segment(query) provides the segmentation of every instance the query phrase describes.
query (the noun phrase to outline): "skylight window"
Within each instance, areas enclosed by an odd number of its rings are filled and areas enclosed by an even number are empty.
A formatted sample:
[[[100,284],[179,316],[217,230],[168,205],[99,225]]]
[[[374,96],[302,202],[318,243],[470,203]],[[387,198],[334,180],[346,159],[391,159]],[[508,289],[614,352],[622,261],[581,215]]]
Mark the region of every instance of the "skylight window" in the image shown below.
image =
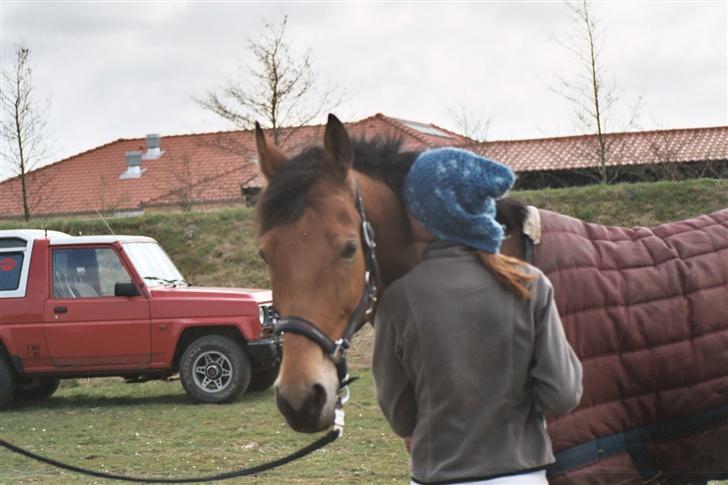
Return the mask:
[[[418,131],[424,134],[436,136],[446,138],[453,138],[451,135],[431,125],[410,121],[398,120],[403,124],[408,127]]]
[[[126,169],[120,176],[119,178],[123,180],[124,179],[135,179],[141,177],[144,171],[141,166],[131,166]]]
[[[156,147],[152,148],[148,148],[145,152],[143,156],[143,160],[152,160],[160,158],[163,152],[162,151],[160,147]]]

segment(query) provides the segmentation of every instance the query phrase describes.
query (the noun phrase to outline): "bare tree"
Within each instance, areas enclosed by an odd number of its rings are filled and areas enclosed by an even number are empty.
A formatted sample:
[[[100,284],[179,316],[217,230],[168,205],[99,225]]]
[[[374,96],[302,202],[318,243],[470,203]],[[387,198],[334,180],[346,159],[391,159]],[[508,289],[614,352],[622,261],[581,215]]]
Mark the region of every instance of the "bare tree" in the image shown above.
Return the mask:
[[[198,183],[195,179],[195,173],[193,168],[192,159],[188,153],[183,153],[179,160],[179,163],[175,163],[172,173],[173,177],[176,182],[177,187],[174,191],[179,201],[180,206],[183,211],[191,211],[192,207],[197,195]]]
[[[99,176],[95,192],[97,200],[83,199],[87,206],[97,213],[106,212],[115,213],[120,210],[130,209],[132,199],[128,189],[121,192],[111,191],[112,182],[117,176],[106,173]]]
[[[14,64],[2,72],[2,89],[0,93],[0,103],[3,115],[1,123],[3,146],[3,158],[10,163],[10,167],[20,178],[22,201],[25,221],[29,220],[31,213],[29,200],[31,191],[29,173],[41,163],[47,156],[45,140],[46,123],[45,116],[49,106],[49,102],[42,103],[37,100],[32,78],[33,68],[31,61],[31,49],[22,41],[15,45]],[[32,184],[34,189],[40,189],[40,184]]]
[[[184,151],[179,156],[171,158],[169,167],[163,170],[164,177],[155,185],[158,195],[147,201],[147,205],[177,205],[185,212],[192,211],[195,205],[205,203],[205,194],[212,188],[218,185],[222,181],[238,175],[244,170],[240,163],[235,163],[227,166],[222,170],[209,173],[199,173],[197,169],[200,164],[193,154]],[[251,176],[240,183],[240,200],[246,205],[250,203],[250,199],[254,197],[259,188],[246,186],[258,177],[257,171]],[[222,148],[212,143],[200,145],[205,147]]]
[[[281,128],[296,128],[308,124],[322,114],[333,109],[341,103],[343,96],[337,86],[328,86],[320,90],[313,65],[311,48],[301,53],[294,53],[285,37],[288,19],[286,14],[276,23],[265,21],[262,35],[246,38],[246,45],[255,60],[254,66],[247,66],[247,74],[238,79],[228,81],[224,87],[216,91],[209,91],[204,99],[194,99],[200,106],[232,122],[240,129],[252,129],[256,120],[271,129],[276,145],[285,141]]]
[[[558,75],[556,84],[550,88],[571,103],[574,108],[577,123],[588,134],[594,134],[596,143],[591,158],[596,158],[598,169],[598,180],[602,183],[607,183],[616,177],[619,164],[618,153],[624,151],[612,145],[621,138],[606,136],[613,109],[620,100],[616,85],[606,81],[606,70],[601,58],[601,53],[604,40],[600,26],[590,8],[590,1],[580,0],[576,2],[566,2],[574,29],[564,37],[553,39],[560,45],[573,55],[578,63],[579,69],[575,76]],[[622,130],[635,126],[639,104],[642,98],[638,98],[631,110],[630,119]],[[610,167],[613,173],[610,178]]]
[[[694,154],[685,155],[692,152],[691,148],[698,145],[700,141],[698,135],[695,131],[690,131],[680,134],[667,130],[660,133],[650,142],[649,151],[653,159],[653,163],[642,167],[645,179],[678,181],[683,180],[701,178],[728,178],[728,159],[712,159],[708,156],[703,160],[695,160]],[[693,155],[693,161],[690,160],[690,155]]]
[[[475,112],[471,107],[463,105],[458,108],[448,107],[447,112],[455,128],[456,132],[474,141],[476,146],[486,141],[489,129],[492,122],[492,118],[486,118],[480,113]]]

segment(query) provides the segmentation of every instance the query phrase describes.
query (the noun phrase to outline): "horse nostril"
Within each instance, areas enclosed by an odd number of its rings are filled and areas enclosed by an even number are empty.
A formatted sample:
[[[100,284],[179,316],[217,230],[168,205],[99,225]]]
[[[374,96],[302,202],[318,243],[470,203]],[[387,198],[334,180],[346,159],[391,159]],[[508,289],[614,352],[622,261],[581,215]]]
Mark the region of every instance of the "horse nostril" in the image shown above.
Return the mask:
[[[311,403],[313,407],[313,409],[318,410],[319,413],[326,403],[326,390],[322,385],[317,383],[313,387],[313,394]]]
[[[322,430],[325,424],[320,423],[321,413],[326,403],[327,394],[325,388],[319,384],[312,385],[311,391],[299,409],[297,411],[276,389],[276,400],[279,409],[289,424],[294,430],[304,432],[316,432]]]
[[[296,412],[286,399],[279,393],[278,388],[275,391],[277,405],[280,411],[284,416],[289,423],[295,420]]]

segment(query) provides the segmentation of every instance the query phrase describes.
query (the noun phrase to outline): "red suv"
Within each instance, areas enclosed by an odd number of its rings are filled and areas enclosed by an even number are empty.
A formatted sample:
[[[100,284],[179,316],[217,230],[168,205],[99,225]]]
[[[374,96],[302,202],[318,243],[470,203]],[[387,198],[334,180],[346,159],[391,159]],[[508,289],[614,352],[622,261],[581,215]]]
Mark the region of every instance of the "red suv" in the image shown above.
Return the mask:
[[[122,376],[131,381],[166,378],[178,372],[185,391],[193,400],[216,403],[232,401],[247,390],[261,390],[270,387],[277,376],[280,360],[280,345],[271,331],[275,319],[269,290],[191,287],[155,239],[137,236],[70,236],[61,232],[38,230],[0,230],[0,410],[15,400],[47,398],[57,389],[60,379],[99,376]]]

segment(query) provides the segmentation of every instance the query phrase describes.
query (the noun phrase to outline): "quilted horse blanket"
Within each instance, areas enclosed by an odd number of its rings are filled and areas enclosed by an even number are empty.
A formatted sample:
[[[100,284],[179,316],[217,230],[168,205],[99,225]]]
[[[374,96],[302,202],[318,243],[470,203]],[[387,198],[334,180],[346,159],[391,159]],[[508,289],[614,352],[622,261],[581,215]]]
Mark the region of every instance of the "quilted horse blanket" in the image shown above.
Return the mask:
[[[709,215],[650,228],[619,228],[588,223],[541,209],[541,239],[534,249],[534,263],[551,279],[566,334],[584,366],[584,395],[578,408],[567,416],[549,420],[548,425],[558,462],[548,471],[551,483],[638,483],[653,478],[656,482],[679,483],[728,475],[728,208]]]

